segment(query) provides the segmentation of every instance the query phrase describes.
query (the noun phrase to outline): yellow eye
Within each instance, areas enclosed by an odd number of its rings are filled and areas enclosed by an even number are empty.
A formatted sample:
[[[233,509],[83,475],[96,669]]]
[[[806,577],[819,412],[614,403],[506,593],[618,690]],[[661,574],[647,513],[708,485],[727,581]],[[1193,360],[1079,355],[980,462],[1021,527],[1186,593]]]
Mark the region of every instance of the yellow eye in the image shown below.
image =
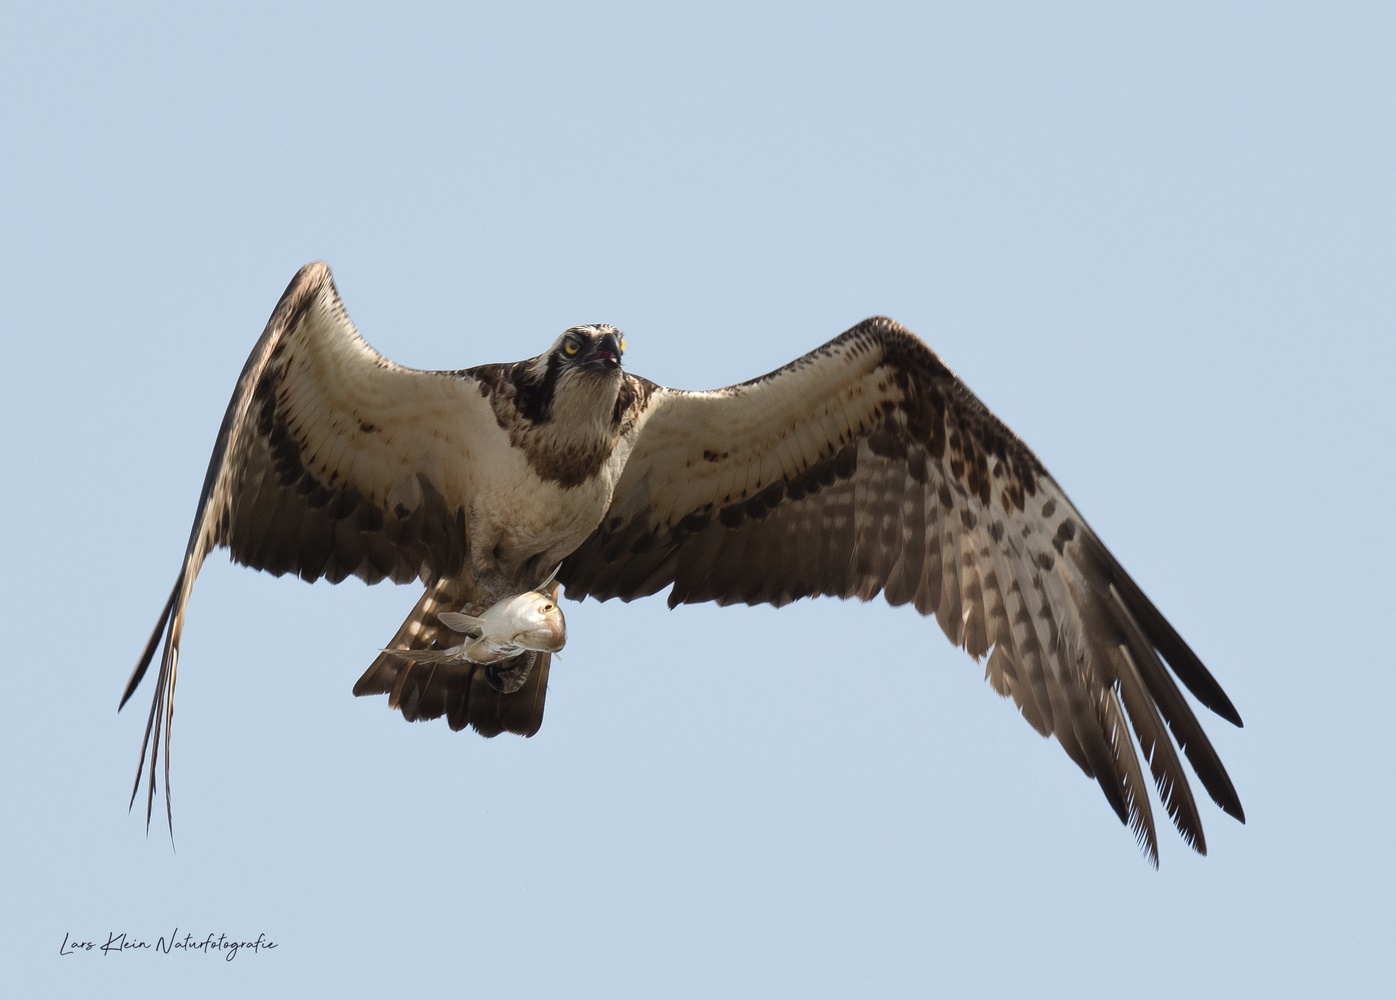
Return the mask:
[[[573,338],[567,338],[563,344],[563,351],[568,357],[572,357],[578,354],[581,348],[579,342]]]
[[[622,354],[626,349],[626,340],[623,334],[620,339],[619,347]]]

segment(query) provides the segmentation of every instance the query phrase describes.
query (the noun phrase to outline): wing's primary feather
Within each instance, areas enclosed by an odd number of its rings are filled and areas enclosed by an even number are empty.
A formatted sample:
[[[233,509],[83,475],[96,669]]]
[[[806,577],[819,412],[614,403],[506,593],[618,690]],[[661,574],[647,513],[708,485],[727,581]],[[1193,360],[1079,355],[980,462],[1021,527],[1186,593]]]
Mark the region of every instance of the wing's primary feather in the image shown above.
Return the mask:
[[[888,319],[865,322],[781,370],[736,386],[704,393],[655,388],[609,510],[599,527],[565,562],[560,574],[569,596],[632,599],[672,586],[668,602],[781,603],[817,594],[869,599],[881,591],[892,604],[911,603],[976,658],[989,654],[985,670],[996,692],[1011,697],[1034,729],[1056,737],[1068,754],[1098,785],[1156,863],[1157,843],[1145,782],[1126,721],[1148,760],[1164,807],[1188,843],[1205,853],[1201,823],[1167,728],[1181,746],[1210,796],[1230,815],[1244,816],[1229,777],[1168,669],[1205,705],[1239,726],[1240,717],[1208,670],[1104,547],[1031,450],[1000,422],[919,339]]]
[[[432,580],[459,574],[466,563],[465,511],[475,491],[477,435],[495,431],[495,417],[479,381],[469,372],[426,372],[398,366],[379,355],[361,338],[348,317],[326,265],[315,262],[301,269],[289,284],[243,370],[223,420],[208,467],[180,574],[155,630],[122,695],[124,706],[165,642],[131,803],[138,793],[148,748],[151,762],[147,808],[149,823],[155,791],[155,772],[163,731],[167,812],[169,817],[169,744],[180,639],[190,591],[205,558],[215,546],[228,546],[235,561],[277,574],[293,572],[305,579]]]

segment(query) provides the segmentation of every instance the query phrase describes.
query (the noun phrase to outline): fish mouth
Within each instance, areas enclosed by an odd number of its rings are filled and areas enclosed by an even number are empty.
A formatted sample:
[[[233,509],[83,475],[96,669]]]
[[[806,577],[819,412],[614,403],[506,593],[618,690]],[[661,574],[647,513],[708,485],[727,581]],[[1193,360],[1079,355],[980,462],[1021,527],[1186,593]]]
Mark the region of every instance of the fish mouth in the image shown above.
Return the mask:
[[[545,634],[534,638],[534,648],[541,652],[555,653],[560,651],[564,648],[566,640],[565,632],[561,630],[552,630]]]
[[[517,633],[510,642],[530,651],[553,653],[561,651],[566,642],[566,632],[565,625],[545,624]]]

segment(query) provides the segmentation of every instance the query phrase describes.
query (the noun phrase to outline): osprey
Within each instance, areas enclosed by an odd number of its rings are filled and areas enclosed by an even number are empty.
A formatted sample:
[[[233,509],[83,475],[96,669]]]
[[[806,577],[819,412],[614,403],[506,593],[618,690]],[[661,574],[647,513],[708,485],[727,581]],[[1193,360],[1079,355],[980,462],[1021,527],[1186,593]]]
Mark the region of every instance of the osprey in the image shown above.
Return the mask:
[[[1205,854],[1202,824],[1174,740],[1211,797],[1228,814],[1245,819],[1231,780],[1174,678],[1210,709],[1239,727],[1241,718],[1215,679],[1100,541],[1033,453],[977,399],[926,344],[890,319],[871,318],[776,372],[708,393],[667,389],[623,370],[624,336],[611,325],[575,326],[531,360],[442,372],[407,369],[380,356],[357,334],[324,263],[312,263],[293,277],[245,365],[216,439],[181,571],[120,703],[126,704],[164,641],[132,802],[150,756],[147,823],[152,813],[162,732],[165,740],[165,792],[170,823],[168,744],[184,611],[204,557],[218,545],[246,566],[306,579],[424,582],[427,589],[399,631],[354,686],[355,695],[384,694],[407,721],[445,717],[453,730],[533,735],[541,725],[551,652],[541,646],[500,662],[476,663],[452,653],[461,636],[443,621],[464,621],[520,593],[564,584],[567,597],[632,600],[671,587],[667,602],[785,603],[814,595],[885,599],[934,617],[950,640],[985,663],[989,683],[1093,779],[1156,865],[1157,838],[1137,741],[1167,813],[1189,846]]]

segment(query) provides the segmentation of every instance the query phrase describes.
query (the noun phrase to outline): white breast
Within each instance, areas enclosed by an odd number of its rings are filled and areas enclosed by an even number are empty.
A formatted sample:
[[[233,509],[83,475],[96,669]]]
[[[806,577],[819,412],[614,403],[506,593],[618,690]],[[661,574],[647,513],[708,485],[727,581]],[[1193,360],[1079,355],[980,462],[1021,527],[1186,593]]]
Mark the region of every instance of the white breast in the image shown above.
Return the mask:
[[[521,569],[531,560],[545,575],[597,528],[608,507],[629,447],[620,447],[592,478],[570,489],[542,480],[529,465],[522,450],[511,447],[502,431],[497,442],[493,434],[484,458],[489,468],[466,519],[473,567],[483,580],[497,573],[518,586],[535,586],[537,582],[517,579]]]

